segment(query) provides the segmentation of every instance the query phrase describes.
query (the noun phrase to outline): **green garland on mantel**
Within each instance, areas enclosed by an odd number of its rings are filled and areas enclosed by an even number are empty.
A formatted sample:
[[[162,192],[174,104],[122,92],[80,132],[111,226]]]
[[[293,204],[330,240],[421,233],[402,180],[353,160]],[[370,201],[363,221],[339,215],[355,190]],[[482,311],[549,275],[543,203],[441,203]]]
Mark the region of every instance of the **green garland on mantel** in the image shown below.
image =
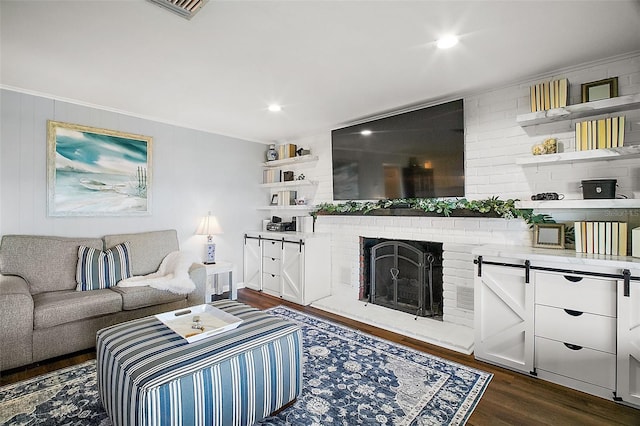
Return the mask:
[[[373,211],[381,209],[412,209],[427,213],[431,213],[435,216],[443,216],[448,217],[456,213],[473,212],[481,216],[498,217],[509,219],[519,218],[525,220],[531,228],[536,223],[556,223],[548,214],[533,214],[533,209],[519,209],[515,207],[516,199],[500,200],[498,196],[482,200],[452,199],[418,198],[391,199],[366,202],[348,201],[340,204],[328,203],[320,203],[310,214],[315,218],[319,215],[357,214],[366,215]]]

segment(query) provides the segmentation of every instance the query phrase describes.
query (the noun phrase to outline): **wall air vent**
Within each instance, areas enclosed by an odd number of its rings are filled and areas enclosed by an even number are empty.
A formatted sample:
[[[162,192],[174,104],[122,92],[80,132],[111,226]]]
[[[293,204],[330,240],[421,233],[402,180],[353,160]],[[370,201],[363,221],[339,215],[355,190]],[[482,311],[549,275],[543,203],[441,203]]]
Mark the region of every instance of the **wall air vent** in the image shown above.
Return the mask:
[[[191,19],[204,5],[209,0],[147,0],[153,3],[171,11],[187,19]]]

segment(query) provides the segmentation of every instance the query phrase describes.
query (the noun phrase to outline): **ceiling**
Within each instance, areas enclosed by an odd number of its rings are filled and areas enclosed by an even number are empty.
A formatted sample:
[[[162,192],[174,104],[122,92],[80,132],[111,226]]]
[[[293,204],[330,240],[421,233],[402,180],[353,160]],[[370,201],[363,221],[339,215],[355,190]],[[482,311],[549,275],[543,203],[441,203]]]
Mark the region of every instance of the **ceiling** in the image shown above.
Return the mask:
[[[173,124],[265,143],[290,140],[326,131],[363,118],[414,105],[434,103],[524,80],[567,67],[630,52],[640,51],[640,2],[636,1],[304,1],[233,1],[211,0],[189,21],[144,0],[72,1],[0,0],[0,83],[4,87],[102,107]],[[460,37],[459,45],[447,50],[436,49],[434,40],[451,31]],[[281,103],[283,110],[276,114],[266,109],[270,103]]]

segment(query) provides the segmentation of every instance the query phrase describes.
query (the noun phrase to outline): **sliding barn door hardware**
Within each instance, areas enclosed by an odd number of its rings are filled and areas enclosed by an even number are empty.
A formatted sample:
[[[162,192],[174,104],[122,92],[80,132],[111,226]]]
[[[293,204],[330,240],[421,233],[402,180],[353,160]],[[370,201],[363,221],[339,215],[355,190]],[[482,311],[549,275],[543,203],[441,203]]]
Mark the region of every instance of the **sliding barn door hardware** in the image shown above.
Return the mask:
[[[587,271],[575,270],[537,266],[532,266],[527,259],[523,265],[503,262],[485,261],[482,256],[478,256],[473,262],[478,265],[478,277],[482,276],[482,265],[490,265],[525,269],[525,279],[528,284],[529,280],[529,274],[530,270],[536,270],[548,272],[555,272],[565,274],[574,274],[604,278],[609,278],[619,280],[624,280],[625,286],[625,296],[627,296],[630,281],[640,281],[640,277],[636,276],[632,276],[628,269],[623,270],[622,274],[615,274]]]

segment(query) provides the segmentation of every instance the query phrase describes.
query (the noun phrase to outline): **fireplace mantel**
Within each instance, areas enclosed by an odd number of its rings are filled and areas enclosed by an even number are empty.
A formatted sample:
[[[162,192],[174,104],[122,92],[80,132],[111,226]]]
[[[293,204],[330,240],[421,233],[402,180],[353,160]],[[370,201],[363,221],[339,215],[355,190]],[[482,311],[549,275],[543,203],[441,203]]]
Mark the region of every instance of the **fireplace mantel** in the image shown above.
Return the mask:
[[[452,210],[448,216],[434,211],[425,211],[417,209],[407,208],[391,208],[387,209],[377,209],[366,212],[328,212],[320,211],[316,213],[319,216],[405,216],[428,217],[455,217],[462,218],[466,217],[475,218],[500,218],[501,216],[495,212],[484,213],[461,209]]]
[[[548,218],[544,215],[534,214],[532,209],[522,209],[516,208],[516,199],[500,200],[497,196],[486,199],[478,200],[456,199],[438,199],[434,198],[418,199],[397,199],[373,201],[349,201],[341,203],[324,202],[317,205],[310,213],[313,217],[330,215],[351,216],[404,216],[427,217],[459,217],[517,219],[521,219],[529,223],[544,221]]]

